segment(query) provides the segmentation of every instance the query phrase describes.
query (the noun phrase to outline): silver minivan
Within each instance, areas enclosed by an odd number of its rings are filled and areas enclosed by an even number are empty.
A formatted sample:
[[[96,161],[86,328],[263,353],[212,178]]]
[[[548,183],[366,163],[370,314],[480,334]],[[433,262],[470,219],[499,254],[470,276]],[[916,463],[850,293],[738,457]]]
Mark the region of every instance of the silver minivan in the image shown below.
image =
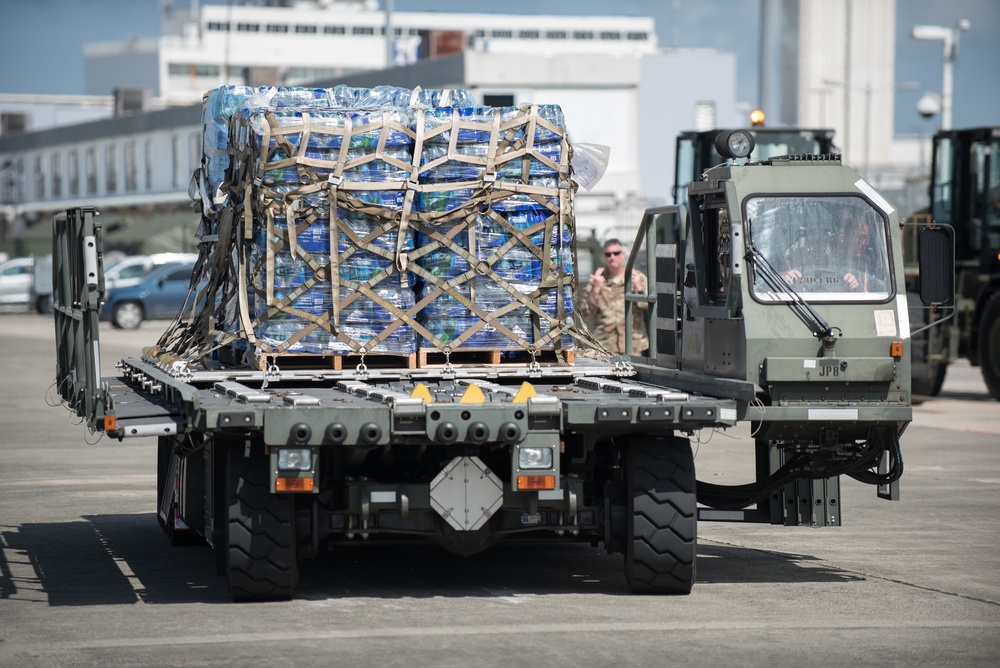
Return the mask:
[[[26,305],[30,302],[32,282],[34,258],[28,257],[10,259],[0,265],[0,304],[9,305]]]

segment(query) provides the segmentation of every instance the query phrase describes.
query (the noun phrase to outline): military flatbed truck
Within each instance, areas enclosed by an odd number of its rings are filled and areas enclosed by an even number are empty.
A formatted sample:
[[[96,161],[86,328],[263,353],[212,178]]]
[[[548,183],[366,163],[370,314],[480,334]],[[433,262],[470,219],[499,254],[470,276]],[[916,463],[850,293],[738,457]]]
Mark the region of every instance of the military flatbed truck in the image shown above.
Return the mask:
[[[647,211],[628,267],[644,252],[648,261],[650,293],[627,295],[627,308],[647,307],[651,349],[597,360],[579,354],[571,364],[444,364],[419,368],[278,369],[195,368],[152,350],[117,363],[115,376],[102,377],[97,316],[103,296],[101,226],[93,208],[72,209],[54,219],[54,312],[57,346],[57,388],[66,405],[93,430],[115,438],[158,437],[157,516],[172,544],[207,541],[236,601],[288,599],[296,592],[298,560],[350,541],[410,538],[433,541],[458,554],[473,554],[507,537],[589,542],[624,555],[624,575],[633,592],[689,593],[694,582],[699,519],[821,526],[840,525],[839,474],[878,485],[882,496],[897,499],[902,463],[899,437],[911,419],[905,300],[895,211],[855,173],[835,159],[802,158],[715,167],[691,187],[690,204]],[[828,225],[824,210],[844,203],[869,224],[880,246],[878,285],[863,293],[849,293],[838,266],[803,274],[798,290],[778,274],[779,242]],[[757,445],[756,483],[731,487],[696,482],[690,436],[702,429],[726,428],[751,420]]]

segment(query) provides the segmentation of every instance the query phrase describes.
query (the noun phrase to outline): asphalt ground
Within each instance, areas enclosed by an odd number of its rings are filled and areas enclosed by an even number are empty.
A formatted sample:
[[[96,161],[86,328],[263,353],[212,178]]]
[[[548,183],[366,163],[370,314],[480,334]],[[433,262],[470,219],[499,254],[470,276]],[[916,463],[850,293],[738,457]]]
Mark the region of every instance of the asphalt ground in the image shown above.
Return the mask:
[[[604,666],[608,665],[781,666],[994,666],[1000,658],[1000,403],[989,398],[976,369],[961,363],[950,368],[941,396],[921,402],[902,441],[906,466],[899,503],[877,499],[874,489],[848,479],[842,480],[842,527],[819,529],[702,522],[699,527],[698,578],[692,595],[681,597],[637,596],[628,592],[620,557],[583,544],[537,545],[504,542],[474,557],[458,557],[429,546],[357,545],[303,565],[296,600],[280,603],[232,605],[208,547],[170,547],[155,520],[155,442],[151,439],[116,441],[91,435],[55,400],[52,384],[55,373],[52,319],[38,315],[0,314],[0,658],[0,666],[231,666],[260,665],[411,666]],[[700,480],[728,484],[752,479],[752,449],[745,429],[702,435],[696,458]],[[109,375],[114,361],[155,342],[165,323],[151,321],[135,332],[102,331],[104,374]]]

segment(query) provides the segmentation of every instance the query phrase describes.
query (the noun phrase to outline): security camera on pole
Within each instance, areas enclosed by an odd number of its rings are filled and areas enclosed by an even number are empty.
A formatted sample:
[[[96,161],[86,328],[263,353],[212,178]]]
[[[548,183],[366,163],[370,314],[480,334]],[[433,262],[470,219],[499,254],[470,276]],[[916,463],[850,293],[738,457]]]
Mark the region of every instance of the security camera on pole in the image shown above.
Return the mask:
[[[929,93],[924,95],[918,103],[917,110],[919,114],[927,119],[936,113],[935,107],[939,105],[941,113],[941,130],[951,129],[952,119],[952,65],[957,56],[960,32],[969,31],[970,23],[967,19],[962,18],[952,27],[922,25],[914,26],[911,33],[913,38],[920,40],[943,41],[943,69],[942,92],[940,97],[937,101]]]

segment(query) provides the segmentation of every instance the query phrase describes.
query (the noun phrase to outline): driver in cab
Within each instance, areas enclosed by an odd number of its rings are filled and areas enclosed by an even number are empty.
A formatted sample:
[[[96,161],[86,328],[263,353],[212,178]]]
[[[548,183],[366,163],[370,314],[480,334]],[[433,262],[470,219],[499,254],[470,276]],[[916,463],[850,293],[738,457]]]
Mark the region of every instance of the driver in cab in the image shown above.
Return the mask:
[[[876,255],[871,248],[871,224],[864,220],[854,220],[847,211],[840,213],[837,227],[823,253],[823,257],[816,258],[818,267],[825,267],[821,272],[825,275],[817,277],[811,274],[808,266],[789,269],[781,276],[794,288],[799,284],[805,284],[814,290],[846,290],[858,292],[869,292],[877,289],[874,278],[878,273],[878,263]]]

